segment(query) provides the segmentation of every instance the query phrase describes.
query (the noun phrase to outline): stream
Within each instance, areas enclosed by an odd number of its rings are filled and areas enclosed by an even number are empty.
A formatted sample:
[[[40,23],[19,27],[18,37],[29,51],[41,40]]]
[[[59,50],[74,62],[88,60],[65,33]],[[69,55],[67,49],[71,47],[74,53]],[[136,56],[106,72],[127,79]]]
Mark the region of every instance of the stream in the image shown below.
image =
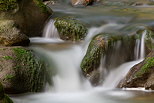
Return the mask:
[[[81,71],[80,64],[83,58],[86,53],[88,46],[93,36],[97,34],[102,32],[119,33],[128,34],[133,31],[129,30],[137,25],[150,25],[150,26],[154,24],[154,11],[152,11],[153,7],[144,6],[138,7],[130,7],[106,6],[98,5],[76,8],[71,6],[68,0],[60,0],[59,2],[53,5],[48,5],[55,13],[47,20],[42,37],[36,37],[30,38],[31,42],[31,46],[29,48],[33,49],[47,64],[47,68],[49,77],[49,83],[47,83],[44,91],[40,93],[28,93],[20,95],[15,95],[11,96],[14,102],[15,103],[153,103],[154,99],[154,95],[153,91],[149,90],[145,90],[144,88],[131,88],[121,89],[115,88],[120,81],[126,75],[130,69],[132,67],[140,62],[144,59],[145,55],[144,38],[146,31],[142,34],[142,39],[136,43],[136,48],[134,52],[135,58],[133,61],[126,62],[116,67],[110,71],[108,71],[103,84],[97,87],[93,87],[87,79],[82,75]],[[62,16],[74,16],[79,20],[87,24],[88,30],[88,34],[85,40],[81,43],[72,43],[61,40],[58,35],[57,29],[54,27],[52,18],[59,17]],[[101,65],[99,68],[101,70],[105,70],[103,59]]]

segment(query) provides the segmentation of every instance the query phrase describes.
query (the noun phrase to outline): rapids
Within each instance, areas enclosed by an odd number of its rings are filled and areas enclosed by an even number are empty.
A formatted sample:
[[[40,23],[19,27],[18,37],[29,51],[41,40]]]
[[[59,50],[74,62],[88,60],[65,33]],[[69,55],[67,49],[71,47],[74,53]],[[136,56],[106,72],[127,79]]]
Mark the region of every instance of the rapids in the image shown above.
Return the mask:
[[[42,37],[38,37],[30,38],[31,42],[30,48],[34,50],[37,54],[41,56],[43,60],[47,63],[47,66],[49,78],[48,82],[44,91],[40,93],[29,93],[15,96],[11,96],[15,103],[125,103],[153,103],[154,94],[152,94],[152,91],[147,91],[143,88],[139,88],[131,89],[128,88],[125,90],[115,88],[122,78],[126,75],[130,68],[144,59],[145,55],[144,39],[146,32],[145,30],[142,36],[141,40],[136,40],[136,45],[134,51],[134,61],[130,61],[122,64],[116,67],[110,71],[106,71],[106,77],[103,84],[98,87],[92,87],[88,80],[82,76],[80,65],[81,61],[85,54],[88,47],[89,43],[93,36],[99,33],[104,32],[125,32],[129,33],[129,31],[119,31],[124,28],[124,27],[134,23],[135,24],[142,23],[146,24],[151,25],[150,19],[146,17],[147,18],[140,17],[136,18],[136,14],[130,15],[126,15],[126,13],[119,13],[118,10],[123,9],[118,7],[104,7],[102,10],[102,6],[98,5],[92,6],[91,7],[77,8],[72,7],[67,0],[60,0],[58,4],[50,5],[55,13],[48,21],[45,26],[44,31]],[[80,43],[74,43],[66,42],[60,39],[57,30],[53,25],[54,21],[50,19],[58,16],[67,16],[65,15],[74,16],[80,20],[86,23],[89,29],[88,34],[84,42]],[[102,57],[102,62],[99,68],[101,70],[106,70],[103,59]]]

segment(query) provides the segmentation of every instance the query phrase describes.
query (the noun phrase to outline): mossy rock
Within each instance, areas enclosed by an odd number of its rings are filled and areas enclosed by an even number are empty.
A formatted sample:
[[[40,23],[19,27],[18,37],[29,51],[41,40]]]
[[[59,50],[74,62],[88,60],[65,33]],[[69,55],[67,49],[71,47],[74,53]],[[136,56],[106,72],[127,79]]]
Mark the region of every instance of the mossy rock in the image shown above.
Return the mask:
[[[135,88],[142,87],[147,89],[151,89],[154,90],[154,53],[153,51],[145,58],[146,59],[133,67],[131,69],[124,79],[119,83],[118,87],[123,88]]]
[[[13,102],[8,96],[4,94],[4,90],[2,84],[0,82],[0,103],[13,103]]]
[[[101,60],[102,55],[105,51],[107,47],[106,46],[106,41],[104,35],[98,35],[94,37],[93,37],[92,41],[90,43],[86,54],[83,59],[81,64],[81,68],[83,72],[85,75],[89,74],[94,70],[95,70],[99,67],[100,63],[100,58]]]
[[[18,7],[18,3],[17,0],[1,0],[0,3],[0,11],[7,11],[15,9]]]
[[[24,3],[24,0],[1,0],[0,3],[0,11],[4,11],[4,12],[16,9],[20,7],[21,6],[19,6],[21,2]],[[29,1],[34,2],[36,6],[37,6],[44,12],[48,12],[48,10],[46,6],[44,5],[43,0],[25,0],[28,2]]]
[[[58,17],[60,18],[55,18],[55,22],[54,24],[57,29],[59,33],[60,38],[64,40],[73,41],[80,41],[84,39],[86,37],[87,33],[87,29],[85,25],[79,21],[71,17]]]
[[[81,68],[84,73],[85,74],[89,74],[94,70],[95,70],[99,67],[101,58],[102,58],[102,56],[106,55],[108,50],[113,47],[114,43],[115,43],[120,40],[122,41],[123,37],[124,36],[118,35],[114,35],[106,33],[101,33],[103,34],[99,34],[94,37],[93,38],[88,47],[87,53],[86,54],[83,59],[81,64]]]
[[[83,59],[80,66],[82,70],[84,75],[89,78],[92,84],[94,85],[98,85],[103,81],[98,79],[102,78],[103,80],[103,77],[100,77],[100,76],[105,73],[98,72],[100,71],[99,68],[101,63],[101,59],[103,59],[104,68],[107,68],[108,71],[116,67],[125,62],[127,62],[133,60],[134,60],[134,53],[135,43],[136,39],[135,36],[119,35],[106,33],[102,33],[93,37],[93,38],[88,47],[86,54]],[[118,57],[118,62],[117,60]],[[127,52],[127,56],[126,54]],[[99,74],[100,73],[102,74]]]
[[[1,47],[0,50],[0,80],[4,87],[6,93],[16,93],[33,92],[37,92],[42,90],[44,86],[45,80],[45,70],[43,62],[35,55],[34,55],[32,51],[22,47]]]
[[[29,45],[29,41],[30,42],[28,37],[19,30],[17,25],[16,24],[13,20],[0,20],[0,45],[3,46],[15,46],[13,45],[21,46],[25,46]]]
[[[17,8],[12,8],[8,7],[11,9],[1,10],[0,8],[0,19],[5,20],[14,20],[18,25],[20,28],[21,32],[22,32],[28,36],[32,37],[37,36],[41,36],[42,34],[42,30],[43,32],[44,25],[46,21],[53,12],[50,8],[45,5],[44,6],[43,0],[2,0],[2,2],[6,1],[10,2],[13,1],[17,1],[16,6],[17,4]],[[4,6],[10,5],[11,6],[12,6],[11,3],[6,3],[8,4]],[[0,7],[2,6],[0,3]],[[3,6],[2,8],[4,9]]]

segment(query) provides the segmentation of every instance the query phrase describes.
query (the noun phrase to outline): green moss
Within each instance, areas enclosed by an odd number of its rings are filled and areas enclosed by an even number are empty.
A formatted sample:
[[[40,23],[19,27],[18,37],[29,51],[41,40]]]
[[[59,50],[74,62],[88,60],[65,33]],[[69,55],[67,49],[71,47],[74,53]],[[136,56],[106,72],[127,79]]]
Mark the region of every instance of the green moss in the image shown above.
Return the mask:
[[[25,84],[30,84],[27,86],[31,86],[29,88],[29,91],[36,92],[41,90],[43,86],[44,78],[43,80],[43,75],[42,62],[36,59],[33,54],[32,51],[24,49],[25,48],[13,48],[14,52],[16,53],[16,57],[15,58],[17,62],[19,62],[14,68],[20,76],[22,73],[23,78],[27,79],[23,81],[25,81]],[[25,70],[20,70],[20,69],[24,69]]]
[[[148,59],[147,57],[143,66],[141,68],[135,75],[135,77],[139,77],[148,72],[149,72],[149,71],[153,66],[154,68],[154,57],[148,57]]]
[[[5,79],[8,79],[6,80],[14,78],[14,76],[10,74],[9,74],[5,76]]]
[[[65,40],[74,41],[79,41],[84,39],[87,34],[87,29],[85,25],[79,21],[77,20],[72,17],[60,17],[62,18],[57,18],[56,17],[55,22],[54,24],[58,31],[61,39]]]
[[[16,8],[17,8],[18,4],[17,5],[17,0],[0,0],[0,11],[7,11],[12,10]]]
[[[48,13],[48,8],[47,10],[46,4],[45,6],[42,0],[33,0],[35,4],[39,7],[40,7],[43,12]]]
[[[10,60],[14,58],[10,56],[3,56],[2,58],[6,60]]]

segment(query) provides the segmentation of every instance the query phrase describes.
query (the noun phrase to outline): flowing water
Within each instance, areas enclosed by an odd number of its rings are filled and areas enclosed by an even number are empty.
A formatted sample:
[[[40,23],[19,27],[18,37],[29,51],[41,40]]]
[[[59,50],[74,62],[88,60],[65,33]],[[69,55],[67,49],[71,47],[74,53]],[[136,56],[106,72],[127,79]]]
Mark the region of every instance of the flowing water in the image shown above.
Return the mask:
[[[105,57],[103,57],[99,69],[106,71],[106,76],[103,84],[98,87],[92,87],[88,80],[84,78],[81,72],[80,64],[85,54],[88,47],[89,43],[93,36],[99,33],[104,32],[129,33],[131,32],[126,30],[120,31],[125,27],[129,26],[131,24],[137,24],[141,23],[151,25],[152,21],[151,18],[147,18],[148,12],[145,17],[140,14],[137,18],[136,14],[128,15],[124,12],[122,8],[114,7],[103,7],[98,5],[96,6],[80,8],[75,8],[69,5],[68,0],[60,0],[59,3],[49,6],[56,12],[51,18],[59,16],[74,16],[80,20],[86,23],[89,29],[88,34],[84,42],[80,43],[74,43],[66,42],[60,39],[57,30],[53,25],[54,21],[51,19],[49,19],[46,25],[43,33],[43,37],[39,37],[31,38],[31,44],[30,48],[34,50],[46,62],[49,78],[47,85],[46,83],[46,88],[44,92],[38,93],[31,93],[13,96],[11,97],[15,103],[124,103],[122,102],[129,103],[153,103],[154,99],[153,100],[154,95],[151,91],[147,91],[143,88],[121,89],[116,88],[117,85],[123,77],[127,74],[131,67],[140,62],[144,59],[145,55],[144,38],[146,34],[146,31],[143,32],[141,40],[136,40],[136,45],[134,48],[134,60],[132,61],[122,63],[111,70],[107,72],[107,68],[105,66]],[[122,43],[117,43],[114,48],[119,48]],[[120,55],[119,53],[115,55]]]

